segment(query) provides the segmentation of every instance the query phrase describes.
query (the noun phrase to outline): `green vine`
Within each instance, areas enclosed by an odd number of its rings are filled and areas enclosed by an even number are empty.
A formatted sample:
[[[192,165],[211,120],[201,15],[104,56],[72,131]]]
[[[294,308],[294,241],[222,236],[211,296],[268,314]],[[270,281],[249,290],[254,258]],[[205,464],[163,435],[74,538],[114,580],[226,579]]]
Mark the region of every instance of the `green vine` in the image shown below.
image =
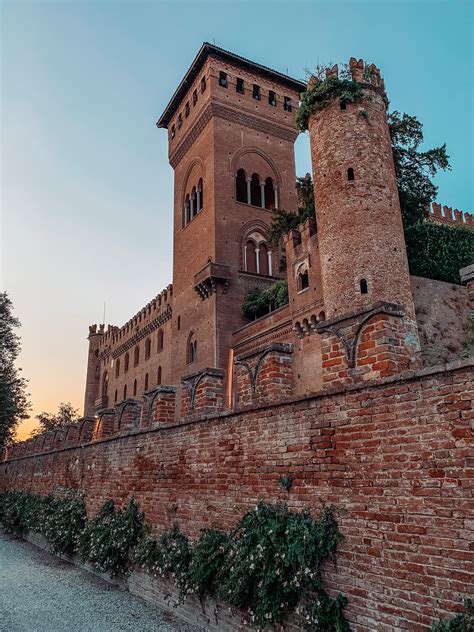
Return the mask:
[[[309,116],[313,113],[323,109],[334,99],[338,98],[341,105],[358,102],[363,98],[363,87],[360,83],[347,79],[339,79],[336,75],[332,75],[322,80],[316,80],[301,96],[300,105],[298,109],[296,120],[297,127],[301,131],[307,131]]]

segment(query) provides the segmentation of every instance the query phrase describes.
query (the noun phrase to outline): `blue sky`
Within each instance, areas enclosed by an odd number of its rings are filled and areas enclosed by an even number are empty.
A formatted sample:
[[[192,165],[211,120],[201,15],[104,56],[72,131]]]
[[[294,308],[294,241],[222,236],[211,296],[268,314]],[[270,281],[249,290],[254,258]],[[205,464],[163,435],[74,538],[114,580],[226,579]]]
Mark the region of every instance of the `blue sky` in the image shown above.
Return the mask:
[[[203,41],[208,41],[298,78],[317,63],[347,61],[351,55],[376,62],[385,79],[392,108],[416,115],[424,124],[426,147],[447,143],[453,170],[438,176],[439,202],[473,212],[473,3],[457,1],[357,1],[147,2],[78,2],[1,2],[1,273],[2,287],[9,291],[22,324],[23,351],[20,364],[30,383],[34,412],[53,409],[63,400],[82,408],[88,324],[101,321],[104,299],[107,303],[107,321],[120,325],[171,281],[172,171],[167,162],[166,132],[155,128],[156,121]],[[308,138],[302,135],[296,143],[297,170],[300,175],[310,170]]]

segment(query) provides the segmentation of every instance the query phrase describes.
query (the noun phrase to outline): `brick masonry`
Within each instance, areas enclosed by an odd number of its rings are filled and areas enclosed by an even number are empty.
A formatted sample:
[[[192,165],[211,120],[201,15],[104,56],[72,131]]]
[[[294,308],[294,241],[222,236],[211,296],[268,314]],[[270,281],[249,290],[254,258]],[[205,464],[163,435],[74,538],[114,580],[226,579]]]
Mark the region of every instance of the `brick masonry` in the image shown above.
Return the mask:
[[[255,406],[253,410],[230,413],[144,429],[137,428],[119,436],[53,449],[51,441],[40,455],[12,454],[10,460],[0,465],[0,489],[24,489],[44,494],[61,485],[85,490],[88,511],[93,514],[109,497],[121,504],[133,493],[157,533],[177,522],[186,534],[196,538],[201,528],[216,525],[228,528],[260,498],[286,501],[292,509],[318,512],[323,503],[332,503],[340,509],[340,525],[346,541],[340,547],[337,568],[327,567],[325,574],[331,588],[345,592],[349,599],[348,616],[355,630],[382,630],[402,628],[421,631],[436,617],[456,611],[463,596],[473,592],[474,551],[472,426],[473,422],[472,398],[473,394],[472,363],[439,367],[342,388],[283,403]],[[290,494],[279,488],[277,479],[286,474],[295,479]]]

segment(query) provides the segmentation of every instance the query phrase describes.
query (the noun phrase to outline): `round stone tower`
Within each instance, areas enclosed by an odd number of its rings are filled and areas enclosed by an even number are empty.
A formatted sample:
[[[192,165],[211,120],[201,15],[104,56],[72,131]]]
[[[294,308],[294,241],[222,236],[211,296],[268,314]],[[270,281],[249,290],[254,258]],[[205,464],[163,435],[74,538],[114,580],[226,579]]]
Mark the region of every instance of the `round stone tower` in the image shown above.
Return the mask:
[[[374,65],[364,67],[364,61],[350,58],[350,70],[353,81],[359,82],[363,88],[363,98],[356,103],[341,104],[337,97],[321,110],[309,115],[309,126],[323,294],[326,318],[334,318],[353,310],[361,309],[382,301],[401,305],[409,320],[414,320],[414,311],[399,200],[386,111],[384,84],[379,71]],[[337,75],[338,69],[335,65],[326,75]]]

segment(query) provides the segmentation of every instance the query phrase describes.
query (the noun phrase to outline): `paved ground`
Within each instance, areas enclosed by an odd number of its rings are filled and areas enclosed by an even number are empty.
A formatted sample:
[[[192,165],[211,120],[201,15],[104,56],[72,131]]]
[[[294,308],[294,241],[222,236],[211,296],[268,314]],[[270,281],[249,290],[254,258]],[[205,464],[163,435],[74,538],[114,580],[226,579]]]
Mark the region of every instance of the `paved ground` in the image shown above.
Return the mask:
[[[106,582],[23,541],[17,540],[0,533],[0,632],[103,632],[125,631],[144,632],[189,632],[191,627],[181,623],[136,597],[111,585]]]

